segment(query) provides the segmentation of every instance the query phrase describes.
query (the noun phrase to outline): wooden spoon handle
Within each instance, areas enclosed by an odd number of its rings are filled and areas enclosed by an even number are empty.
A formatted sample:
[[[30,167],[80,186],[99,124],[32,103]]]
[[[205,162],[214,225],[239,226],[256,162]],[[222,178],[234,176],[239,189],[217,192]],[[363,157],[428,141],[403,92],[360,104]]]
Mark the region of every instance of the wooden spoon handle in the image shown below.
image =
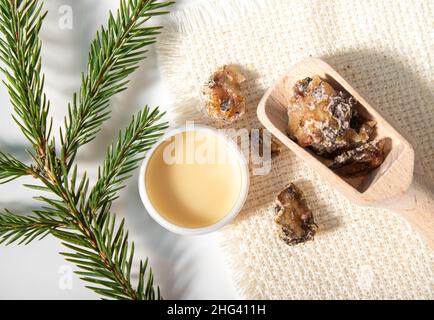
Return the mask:
[[[405,195],[395,201],[391,207],[395,211],[401,214],[410,224],[425,240],[432,250],[434,250],[434,184],[429,178],[415,172],[414,175],[413,181],[409,189]]]

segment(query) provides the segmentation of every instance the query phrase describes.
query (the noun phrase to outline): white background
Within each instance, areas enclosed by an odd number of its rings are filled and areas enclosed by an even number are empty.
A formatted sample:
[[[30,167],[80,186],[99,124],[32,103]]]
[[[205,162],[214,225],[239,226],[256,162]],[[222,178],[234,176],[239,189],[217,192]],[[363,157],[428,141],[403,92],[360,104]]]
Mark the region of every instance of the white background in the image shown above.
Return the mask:
[[[139,199],[136,172],[127,189],[122,192],[121,199],[116,202],[114,210],[120,217],[125,216],[130,234],[136,245],[136,255],[142,257],[149,256],[156,278],[166,299],[224,299],[239,298],[233,286],[229,269],[217,243],[218,234],[196,237],[186,237],[178,236],[164,230],[147,215]],[[43,43],[43,70],[46,75],[46,92],[51,101],[53,118],[58,122],[62,119],[73,92],[79,88],[81,72],[85,70],[89,45],[100,25],[106,21],[109,8],[117,8],[118,0],[45,0],[45,6],[49,11],[41,35]],[[98,297],[85,288],[83,282],[74,275],[71,283],[73,288],[68,288],[67,276],[73,266],[65,262],[58,252],[64,249],[57,239],[48,237],[41,241],[36,241],[26,246],[0,246],[0,299],[93,299]],[[94,174],[96,166],[103,158],[105,146],[113,140],[119,128],[125,127],[131,115],[145,105],[168,107],[167,89],[160,78],[154,48],[151,48],[148,57],[132,77],[129,90],[115,97],[112,102],[112,119],[106,123],[101,133],[95,141],[83,148],[79,155],[80,167]],[[0,149],[24,157],[25,140],[10,116],[12,110],[5,87],[0,85]],[[23,213],[37,207],[38,203],[31,197],[37,194],[21,186],[31,180],[21,179],[0,187],[0,207]],[[59,19],[63,17],[62,5],[69,5],[73,11],[73,26],[72,30],[59,28]],[[180,0],[170,10],[178,10],[192,4],[207,0]]]

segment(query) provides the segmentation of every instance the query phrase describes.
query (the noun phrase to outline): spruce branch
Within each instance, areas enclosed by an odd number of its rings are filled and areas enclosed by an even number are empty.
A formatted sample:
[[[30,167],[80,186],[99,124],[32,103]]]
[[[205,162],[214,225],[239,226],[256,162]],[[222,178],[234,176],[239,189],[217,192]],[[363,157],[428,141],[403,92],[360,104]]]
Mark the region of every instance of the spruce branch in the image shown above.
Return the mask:
[[[0,151],[0,184],[4,184],[19,177],[31,174],[32,169],[17,159],[12,156],[13,155],[6,154]]]
[[[75,188],[76,174],[77,169],[74,167],[71,180],[64,177],[63,181],[69,181],[69,189],[64,185],[51,191],[59,196],[62,200],[57,200],[45,197],[38,198],[47,203],[56,212],[70,221],[70,230],[51,230],[52,234],[62,240],[64,245],[76,252],[74,253],[63,253],[69,261],[76,264],[83,271],[77,272],[83,280],[92,283],[88,288],[106,297],[118,299],[160,299],[159,289],[154,290],[152,270],[147,267],[147,260],[140,262],[137,287],[132,286],[131,271],[134,255],[134,244],[128,244],[128,234],[124,229],[124,221],[115,229],[115,217],[111,216],[109,210],[111,203],[116,197],[117,191],[121,189],[120,184],[128,178],[128,173],[135,169],[145,150],[149,148],[162,133],[163,129],[167,128],[167,123],[157,123],[164,114],[157,109],[151,110],[146,107],[131,119],[131,123],[120,134],[116,145],[109,147],[102,171],[100,170],[99,179],[87,198],[88,180],[84,175],[77,189]],[[57,184],[48,182],[41,179],[50,189]],[[67,175],[65,167],[62,172]]]
[[[68,169],[74,158],[78,148],[92,140],[100,129],[102,123],[109,118],[110,111],[108,108],[110,97],[126,89],[128,83],[127,76],[137,69],[140,61],[144,58],[147,51],[143,48],[154,43],[161,27],[143,26],[151,17],[167,13],[168,12],[159,10],[172,4],[172,2],[149,0],[121,0],[116,17],[110,11],[107,28],[102,27],[91,44],[87,74],[82,76],[82,84],[79,92],[74,95],[72,103],[68,106],[68,115],[65,121],[65,133],[61,132],[62,146],[62,153],[68,162]]]
[[[108,102],[113,95],[125,89],[128,82],[125,78],[136,69],[146,52],[143,48],[154,42],[160,28],[142,25],[153,16],[167,12],[159,10],[172,3],[153,0],[121,0],[116,18],[110,13],[107,29],[102,28],[91,47],[87,75],[83,77],[80,92],[75,95],[60,133],[61,147],[59,155],[56,151],[54,138],[50,138],[51,123],[47,126],[49,104],[43,92],[43,78],[40,74],[41,63],[40,56],[41,45],[38,35],[45,13],[41,13],[42,2],[34,0],[0,0],[0,30],[5,38],[0,40],[0,58],[7,66],[1,70],[6,74],[5,84],[8,88],[15,114],[14,118],[36,151],[29,153],[34,163],[28,166],[8,154],[0,153],[0,183],[9,181],[23,175],[30,175],[42,184],[29,184],[25,186],[45,193],[37,198],[44,205],[30,216],[18,216],[8,211],[0,215],[0,243],[27,243],[50,234],[62,240],[63,244],[72,251],[63,253],[68,260],[76,264],[81,269],[78,273],[83,280],[91,283],[89,288],[106,297],[117,299],[160,299],[159,289],[154,288],[152,271],[148,266],[147,260],[140,262],[137,285],[133,285],[132,272],[134,256],[134,244],[129,242],[123,221],[118,225],[109,210],[123,184],[145,152],[162,133],[168,124],[159,122],[163,114],[158,109],[150,110],[147,106],[133,118],[129,126],[119,134],[118,142],[108,148],[105,161],[99,172],[97,183],[91,189],[86,172],[80,179],[77,175],[77,165],[73,162],[78,148],[94,138],[104,120],[109,117]]]
[[[36,239],[41,240],[46,236],[54,229],[66,227],[65,226],[64,222],[55,219],[51,216],[43,212],[37,212],[32,215],[22,216],[14,214],[6,209],[5,212],[0,214],[0,244],[3,243],[10,244],[16,242],[19,244],[27,244]]]
[[[98,219],[93,219],[91,223],[87,226],[93,239],[80,233],[55,230],[52,234],[62,240],[63,244],[74,252],[62,252],[61,254],[65,256],[67,261],[71,262],[77,265],[81,270],[77,272],[81,279],[91,284],[88,288],[105,297],[117,299],[126,299],[147,300],[160,299],[160,290],[154,290],[152,270],[147,267],[147,258],[144,263],[140,260],[140,267],[138,275],[139,280],[135,287],[132,283],[132,270],[134,255],[134,243],[129,244],[128,239],[128,234],[124,229],[124,220],[117,226],[115,218],[108,210],[104,210],[99,214]]]
[[[51,120],[48,122],[49,103],[44,92],[44,75],[41,75],[41,42],[39,34],[46,13],[41,13],[42,3],[36,0],[0,0],[0,30],[4,36],[0,41],[0,58],[6,67],[0,67],[7,79],[4,83],[8,89],[9,94],[15,113],[13,118],[29,141],[38,156],[43,159],[45,155],[46,143],[49,137],[51,129]]]

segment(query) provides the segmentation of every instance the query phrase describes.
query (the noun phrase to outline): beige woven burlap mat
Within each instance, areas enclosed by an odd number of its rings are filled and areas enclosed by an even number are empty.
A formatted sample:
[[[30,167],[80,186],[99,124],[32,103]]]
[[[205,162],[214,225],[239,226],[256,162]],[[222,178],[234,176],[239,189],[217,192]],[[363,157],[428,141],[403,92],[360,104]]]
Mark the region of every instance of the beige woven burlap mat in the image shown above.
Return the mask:
[[[203,123],[208,122],[199,112],[201,86],[218,65],[233,63],[240,65],[248,77],[247,83],[248,117],[237,126],[257,127],[256,106],[264,91],[292,65],[305,57],[312,56],[323,58],[340,72],[356,88],[411,135],[420,160],[428,175],[434,175],[434,1],[318,1],[284,0],[254,1],[242,0],[207,2],[172,15],[159,42],[158,53],[163,75],[174,100],[171,115],[177,121],[194,119]],[[235,222],[222,231],[224,239],[223,245],[240,293],[246,298],[282,299],[305,298],[403,299],[408,298],[434,298],[434,255],[403,219],[389,211],[355,206],[289,151],[285,151],[273,161],[272,172],[265,176],[252,177],[250,194],[244,209]],[[273,214],[270,205],[277,192],[289,181],[299,181],[309,201],[320,229],[314,241],[289,248],[278,239],[274,229]]]

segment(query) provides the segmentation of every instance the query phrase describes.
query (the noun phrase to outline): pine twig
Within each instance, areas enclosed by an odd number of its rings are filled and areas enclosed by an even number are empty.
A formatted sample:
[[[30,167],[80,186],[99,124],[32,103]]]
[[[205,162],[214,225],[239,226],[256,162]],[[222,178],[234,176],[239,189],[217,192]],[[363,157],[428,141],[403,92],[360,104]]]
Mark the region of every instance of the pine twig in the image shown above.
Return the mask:
[[[34,163],[28,166],[9,155],[0,152],[0,184],[25,175],[30,175],[43,184],[26,186],[52,195],[36,197],[45,205],[30,216],[17,216],[8,211],[0,215],[0,243],[27,243],[50,234],[62,240],[63,244],[73,252],[62,253],[81,269],[78,273],[83,280],[92,283],[88,287],[103,296],[116,299],[160,299],[159,289],[154,289],[152,270],[148,266],[147,259],[139,264],[138,285],[133,285],[132,270],[134,255],[134,243],[129,243],[123,220],[118,226],[110,210],[111,205],[122,185],[150,145],[161,135],[168,124],[159,122],[163,114],[156,109],[151,110],[147,107],[134,118],[130,124],[119,136],[117,143],[108,148],[105,161],[95,186],[89,189],[89,180],[85,174],[79,179],[74,161],[78,148],[94,138],[101,125],[109,116],[108,104],[111,97],[126,88],[127,82],[126,77],[138,67],[139,61],[145,57],[144,47],[154,42],[160,28],[143,26],[153,16],[167,12],[159,10],[172,3],[153,0],[121,0],[116,18],[110,12],[107,30],[102,27],[91,47],[87,75],[83,75],[81,88],[69,106],[64,128],[60,132],[61,147],[59,156],[56,151],[54,138],[50,139],[51,121],[47,127],[49,104],[43,92],[43,78],[40,74],[40,53],[41,45],[38,34],[46,13],[41,13],[42,3],[36,0],[0,0],[0,30],[4,36],[0,41],[0,58],[7,67],[0,69],[6,75],[9,92],[16,116],[13,117],[34,148],[34,153],[29,152]]]
[[[67,261],[74,263],[82,270],[77,272],[81,279],[92,284],[86,287],[107,298],[121,299],[152,300],[161,298],[158,288],[154,291],[152,271],[147,266],[147,258],[144,264],[140,261],[139,280],[135,288],[132,283],[132,270],[134,254],[134,242],[130,245],[128,241],[128,233],[124,231],[124,219],[117,227],[115,217],[111,215],[108,210],[104,210],[99,214],[98,219],[94,219],[88,226],[89,230],[94,238],[91,242],[88,237],[75,232],[69,232],[54,230],[53,235],[64,241],[63,244],[74,252],[62,252],[61,254],[65,256]],[[144,278],[148,275],[147,279]]]
[[[125,90],[129,81],[124,79],[139,67],[139,63],[145,56],[147,51],[142,48],[154,43],[161,27],[155,27],[143,26],[147,21],[154,16],[167,13],[168,12],[159,10],[172,4],[172,2],[162,2],[154,0],[121,0],[116,17],[110,12],[107,28],[102,27],[91,45],[87,74],[82,76],[82,84],[79,92],[74,95],[72,103],[68,106],[68,116],[65,120],[65,133],[61,133],[63,157],[67,160],[69,169],[79,147],[94,139],[103,122],[109,118],[110,111],[108,107],[110,98],[115,94]]]
[[[54,229],[66,227],[65,226],[64,222],[53,219],[53,217],[41,212],[36,213],[32,216],[21,216],[14,214],[7,210],[5,212],[0,214],[0,244],[3,243],[10,244],[16,242],[19,244],[27,244],[36,239],[41,240],[46,236]]]
[[[49,138],[51,129],[51,120],[48,119],[49,103],[44,92],[44,75],[41,75],[41,41],[38,35],[47,12],[41,14],[42,2],[35,0],[24,1],[20,0],[1,0],[0,5],[0,30],[4,36],[0,41],[0,58],[7,67],[0,69],[5,75],[7,79],[4,83],[8,89],[10,99],[16,114],[13,118],[29,141],[39,158],[45,159],[46,143]]]
[[[13,180],[19,177],[31,174],[32,170],[26,165],[17,159],[10,155],[4,153],[0,151],[0,184],[4,184]]]

